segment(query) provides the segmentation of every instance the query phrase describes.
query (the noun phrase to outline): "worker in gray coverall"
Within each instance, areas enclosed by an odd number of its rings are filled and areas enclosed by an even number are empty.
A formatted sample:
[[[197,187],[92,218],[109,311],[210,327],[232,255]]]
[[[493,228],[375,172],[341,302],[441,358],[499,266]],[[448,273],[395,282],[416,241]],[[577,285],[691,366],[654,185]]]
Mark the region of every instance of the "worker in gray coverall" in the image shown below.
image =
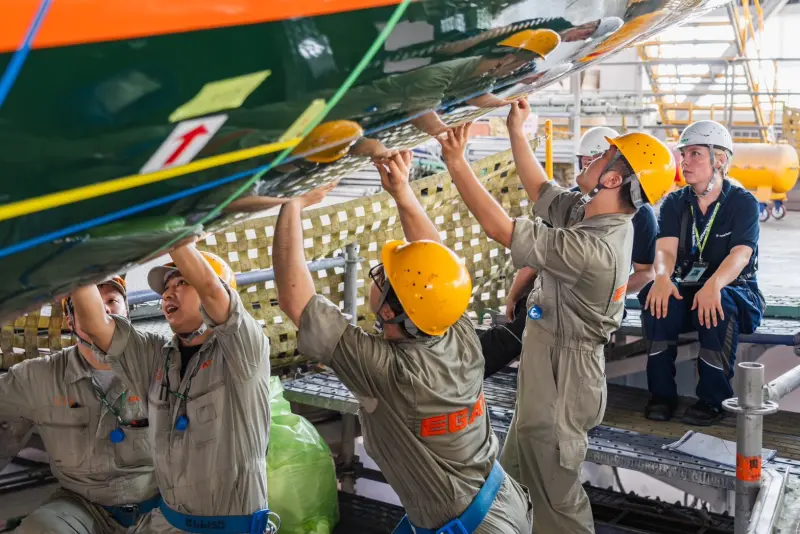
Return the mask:
[[[149,531],[151,520],[150,510],[157,509],[159,497],[154,476],[145,398],[128,390],[123,382],[114,376],[109,366],[96,359],[80,321],[75,320],[69,300],[65,299],[62,306],[80,344],[46,356],[27,360],[11,367],[7,373],[0,375],[0,418],[30,422],[40,434],[50,459],[51,470],[62,486],[45,503],[26,518],[16,532],[35,534],[98,534]],[[99,314],[128,316],[125,283],[118,276],[93,288],[98,295]]]
[[[534,508],[534,532],[541,534],[563,534],[595,532],[589,500],[578,479],[588,446],[587,432],[602,421],[606,400],[603,346],[621,322],[630,266],[633,228],[630,220],[639,205],[658,201],[672,185],[676,167],[668,147],[648,134],[632,133],[609,140],[611,148],[582,171],[576,180],[588,194],[567,191],[548,181],[520,128],[531,109],[525,99],[513,104],[507,120],[517,172],[534,205],[534,218],[511,219],[475,177],[464,157],[469,124],[452,129],[440,139],[444,161],[461,196],[489,238],[511,249],[515,268],[531,267],[540,272],[530,295],[518,379],[517,405],[500,461],[508,473],[530,489]]]
[[[101,303],[96,288],[83,287],[72,294],[76,315],[86,333],[116,374],[129,384],[135,394],[147,399],[151,440],[154,450],[155,477],[163,499],[160,510],[163,515],[153,516],[154,525],[165,522],[182,531],[227,534],[273,531],[267,501],[266,458],[270,427],[268,382],[270,374],[269,341],[259,323],[246,311],[238,293],[232,271],[222,259],[207,252],[199,252],[192,244],[181,246],[170,253],[174,263],[153,268],[148,275],[148,285],[162,297],[162,310],[174,334],[171,339],[138,330],[124,316],[99,314]]]
[[[396,202],[406,240],[387,243],[382,250],[382,262],[370,271],[369,303],[382,325],[383,336],[368,335],[323,296],[317,294],[305,262],[301,217],[301,210],[323,199],[330,186],[283,204],[276,226],[273,263],[280,307],[298,327],[298,350],[330,366],[361,404],[360,416],[366,450],[376,462],[408,513],[395,532],[404,533],[430,534],[436,531],[516,534],[530,531],[530,503],[527,491],[504,473],[496,459],[499,444],[492,430],[483,395],[483,355],[473,325],[465,313],[472,294],[470,275],[454,253],[441,244],[440,236],[407,183],[411,154],[406,151],[377,164],[383,185]]]

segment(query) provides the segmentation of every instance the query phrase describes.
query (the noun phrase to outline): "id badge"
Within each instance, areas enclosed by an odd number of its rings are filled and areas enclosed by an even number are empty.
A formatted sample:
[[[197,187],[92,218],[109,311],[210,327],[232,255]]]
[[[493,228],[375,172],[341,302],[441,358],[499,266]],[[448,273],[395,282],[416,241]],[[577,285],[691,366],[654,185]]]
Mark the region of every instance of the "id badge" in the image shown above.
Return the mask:
[[[704,262],[695,262],[687,275],[683,279],[684,282],[698,282],[708,267],[708,264]]]

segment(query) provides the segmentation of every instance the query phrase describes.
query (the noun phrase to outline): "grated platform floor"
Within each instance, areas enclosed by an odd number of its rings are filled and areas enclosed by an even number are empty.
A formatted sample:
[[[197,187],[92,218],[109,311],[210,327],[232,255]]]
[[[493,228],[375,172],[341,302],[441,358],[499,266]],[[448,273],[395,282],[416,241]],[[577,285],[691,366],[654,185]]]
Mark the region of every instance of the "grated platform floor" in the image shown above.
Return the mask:
[[[592,510],[598,534],[647,533],[670,534],[733,534],[733,519],[729,515],[711,514],[704,511],[629,494],[629,495],[589,486],[585,486],[592,505]],[[343,492],[339,492],[340,521],[332,534],[390,534],[404,514],[401,507]]]
[[[662,449],[663,445],[679,439],[691,428],[677,420],[667,423],[656,423],[645,419],[643,413],[649,394],[644,390],[623,386],[609,385],[609,400],[603,425],[596,428],[590,433],[590,445],[587,460],[600,464],[631,469],[657,476],[677,478],[709,486],[731,489],[735,488],[735,470],[731,467],[690,457]],[[353,414],[358,412],[358,402],[332,373],[317,373],[284,384],[286,398],[292,402]],[[800,413],[781,412],[764,418],[764,447],[778,449],[778,457],[765,466],[781,470],[789,469],[800,470],[800,438],[792,435],[800,425]],[[485,394],[493,428],[501,441],[505,439],[513,414],[517,375],[508,371],[495,374],[485,381]],[[730,416],[716,426],[698,429],[705,433],[733,441],[736,439],[735,418]],[[690,405],[691,399],[682,399],[681,406]]]

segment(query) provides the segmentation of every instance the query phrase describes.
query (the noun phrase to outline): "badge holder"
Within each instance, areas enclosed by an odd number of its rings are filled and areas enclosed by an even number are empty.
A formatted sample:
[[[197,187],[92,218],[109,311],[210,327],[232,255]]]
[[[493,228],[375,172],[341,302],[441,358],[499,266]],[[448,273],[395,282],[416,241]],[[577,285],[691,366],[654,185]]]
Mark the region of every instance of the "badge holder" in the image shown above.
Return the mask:
[[[704,262],[695,262],[692,266],[688,274],[683,278],[683,282],[695,283],[699,282],[708,267],[708,263]]]

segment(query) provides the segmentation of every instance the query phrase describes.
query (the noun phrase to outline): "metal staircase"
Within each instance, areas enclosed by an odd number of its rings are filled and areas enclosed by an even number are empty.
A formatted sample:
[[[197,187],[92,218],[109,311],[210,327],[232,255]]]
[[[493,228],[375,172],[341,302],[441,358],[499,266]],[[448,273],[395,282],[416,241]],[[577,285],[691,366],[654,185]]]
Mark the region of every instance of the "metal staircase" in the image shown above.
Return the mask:
[[[780,128],[775,126],[782,118],[782,95],[777,92],[777,72],[779,60],[761,58],[760,36],[764,32],[764,22],[781,11],[788,0],[764,0],[765,6],[758,0],[735,0],[722,11],[665,32],[653,39],[637,45],[637,53],[649,82],[654,102],[657,106],[661,125],[667,132],[667,137],[676,138],[684,127],[696,120],[707,119],[717,120],[728,126],[736,142],[771,142],[780,136]]]

